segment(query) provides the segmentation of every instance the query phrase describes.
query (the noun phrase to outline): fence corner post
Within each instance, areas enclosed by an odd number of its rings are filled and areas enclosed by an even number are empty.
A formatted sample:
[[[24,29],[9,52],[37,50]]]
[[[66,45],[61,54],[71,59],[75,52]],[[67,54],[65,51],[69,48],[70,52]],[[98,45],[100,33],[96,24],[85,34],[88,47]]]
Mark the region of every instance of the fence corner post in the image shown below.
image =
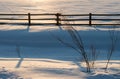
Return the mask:
[[[92,26],[92,13],[89,13],[89,26]]]
[[[57,13],[56,16],[56,25],[59,25],[57,26],[61,25],[60,21],[60,17],[61,13]]]
[[[32,14],[28,13],[28,26],[31,26],[31,15]]]

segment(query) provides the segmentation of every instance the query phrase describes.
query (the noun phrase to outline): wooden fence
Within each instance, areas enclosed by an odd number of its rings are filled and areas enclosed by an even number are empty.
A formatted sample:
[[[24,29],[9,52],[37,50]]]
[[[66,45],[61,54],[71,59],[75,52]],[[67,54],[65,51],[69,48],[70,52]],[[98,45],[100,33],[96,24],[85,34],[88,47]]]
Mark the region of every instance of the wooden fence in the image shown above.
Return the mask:
[[[93,13],[85,14],[63,14],[59,13],[47,14],[33,14],[30,13],[26,14],[0,14],[0,25],[4,25],[6,24],[11,25],[9,24],[14,25],[29,25],[27,26],[36,25],[59,25],[57,26],[62,25],[74,25],[72,26],[87,25],[91,26],[94,25],[120,25],[120,14],[91,14]]]

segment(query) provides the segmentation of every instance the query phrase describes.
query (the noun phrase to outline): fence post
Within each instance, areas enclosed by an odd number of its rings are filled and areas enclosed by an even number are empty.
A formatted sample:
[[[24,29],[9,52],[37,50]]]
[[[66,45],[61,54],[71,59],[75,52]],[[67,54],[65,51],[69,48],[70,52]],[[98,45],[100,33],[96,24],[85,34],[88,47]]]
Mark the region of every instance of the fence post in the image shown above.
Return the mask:
[[[89,26],[92,26],[92,13],[89,13]]]
[[[31,15],[32,14],[28,13],[28,26],[32,25],[31,24]]]
[[[57,13],[56,16],[56,25],[59,25],[57,26],[61,25],[60,21],[60,17],[61,13]]]

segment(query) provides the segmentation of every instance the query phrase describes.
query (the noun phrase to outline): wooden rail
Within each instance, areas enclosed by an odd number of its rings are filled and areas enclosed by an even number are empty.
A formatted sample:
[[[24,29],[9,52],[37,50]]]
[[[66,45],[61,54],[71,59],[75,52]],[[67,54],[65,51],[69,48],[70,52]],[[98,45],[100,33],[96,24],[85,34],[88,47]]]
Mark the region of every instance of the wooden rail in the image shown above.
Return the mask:
[[[27,26],[36,25],[59,25],[57,26],[62,25],[74,25],[72,26],[87,25],[91,26],[94,25],[120,25],[120,14],[91,14],[93,13],[85,14],[67,14],[55,13],[47,14],[49,13],[43,14],[33,14],[29,13],[27,14],[0,14],[0,25],[8,24],[9,26],[9,24],[16,25],[14,24],[19,25],[29,25]],[[37,22],[32,22],[35,21]],[[70,23],[65,23],[68,22]],[[20,22],[21,21],[23,22]],[[72,23],[73,22],[75,23]]]

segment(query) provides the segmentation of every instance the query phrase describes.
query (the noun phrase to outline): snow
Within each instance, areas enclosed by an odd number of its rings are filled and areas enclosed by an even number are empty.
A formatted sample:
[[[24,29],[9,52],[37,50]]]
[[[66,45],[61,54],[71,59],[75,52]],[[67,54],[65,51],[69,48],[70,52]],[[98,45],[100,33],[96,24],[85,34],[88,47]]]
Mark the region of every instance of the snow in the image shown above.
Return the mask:
[[[6,0],[2,1],[2,0],[0,1],[1,3],[0,7],[4,7],[6,9],[0,8],[1,12],[18,13],[28,12],[35,13],[48,13],[59,12],[63,11],[65,13],[72,13],[70,12],[75,13],[119,13],[119,6],[120,8],[119,2],[120,4],[119,0],[96,0],[98,1],[94,0],[68,0],[70,1],[64,0],[56,0],[58,1],[54,0],[24,0],[24,2],[20,0],[13,1],[11,0]]]
[[[59,36],[61,38],[65,41],[72,44],[71,40],[69,35],[64,29],[57,26],[33,26],[27,27],[29,26],[9,25],[0,25],[0,79],[120,79],[120,54],[119,52],[120,42],[117,42],[116,50],[113,55],[112,57],[107,71],[105,71],[106,62],[108,49],[109,49],[110,45],[109,33],[110,27],[109,28],[105,26],[88,27],[82,26],[76,26],[75,28],[80,34],[82,38],[86,48],[85,48],[88,52],[90,49],[90,45],[94,45],[96,48],[96,50],[100,52],[99,56],[95,62],[95,67],[93,68],[91,73],[86,73],[85,70],[85,64],[80,56],[79,53],[72,49],[62,44],[55,37],[55,36]],[[58,12],[67,13],[99,13],[120,13],[119,9],[120,5],[119,4],[119,0],[87,0],[71,0],[67,1],[63,0],[24,0],[24,4],[22,0],[15,0],[17,1],[9,0],[0,0],[0,13],[54,13]],[[120,29],[118,26],[115,33],[118,33],[118,37],[119,37]]]
[[[59,79],[63,78],[61,79],[94,79],[92,78],[96,79],[100,79],[100,78],[104,79],[108,78],[106,79],[119,79],[120,77],[120,75],[117,68],[119,68],[119,64],[116,64],[120,62],[118,61],[112,61],[114,65],[112,66],[111,64],[110,67],[109,72],[105,73],[105,71],[101,68],[103,67],[98,67],[98,69],[92,73],[86,73],[79,71],[81,70],[81,66],[80,68],[75,62],[67,61],[65,61],[49,59],[30,59],[26,58],[24,59],[20,58],[22,59],[18,59],[8,58],[10,59],[4,58],[6,59],[0,59],[0,64],[1,62],[0,68],[1,66],[1,71],[0,75],[2,74],[6,75],[5,78],[5,79],[10,78],[14,79],[15,78],[17,77],[19,79],[19,78],[30,79]],[[97,64],[95,65],[102,66],[103,66],[104,62],[105,61],[101,61],[96,63],[99,63],[99,65]],[[2,77],[3,76],[0,76],[1,79]],[[4,76],[3,78],[4,79]]]

